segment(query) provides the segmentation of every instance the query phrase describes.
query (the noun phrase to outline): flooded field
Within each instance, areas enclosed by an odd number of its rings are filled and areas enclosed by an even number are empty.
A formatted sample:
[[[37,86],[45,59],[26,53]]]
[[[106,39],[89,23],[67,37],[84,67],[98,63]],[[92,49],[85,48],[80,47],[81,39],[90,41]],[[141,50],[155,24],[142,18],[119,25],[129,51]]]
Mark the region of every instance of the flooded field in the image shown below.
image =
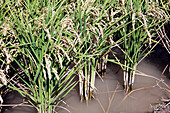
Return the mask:
[[[119,70],[119,66],[116,65],[109,62],[107,70],[106,75],[102,80],[98,77],[96,79],[96,91],[95,98],[88,102],[82,101],[84,102],[80,102],[80,100],[77,88],[76,88],[70,92],[64,100],[65,103],[62,102],[58,107],[57,110],[58,113],[70,113],[68,112],[75,113],[149,113],[153,112],[153,108],[150,106],[153,106],[161,102],[160,99],[163,98],[168,99],[170,98],[170,94],[166,90],[162,89],[157,85],[158,81],[156,79],[144,76],[138,75],[136,75],[134,87],[134,91],[127,95],[123,90],[122,84],[122,70]],[[167,79],[169,75],[168,68],[162,76],[161,76],[163,68],[165,67],[166,62],[162,62],[156,63],[156,59],[150,58],[152,59],[149,59],[143,60],[137,68],[140,71],[146,74],[147,75],[155,77],[159,79],[163,79],[166,84],[170,85],[168,79]],[[36,113],[36,111],[33,107],[27,106],[22,107],[24,106],[15,105],[17,106],[9,107],[4,107],[2,111],[4,111],[1,113]],[[3,104],[19,104],[23,102],[23,100],[22,96],[17,93],[16,91],[7,94],[4,99],[5,103]],[[162,88],[167,88],[164,84],[160,83],[159,84]]]
[[[67,109],[59,109],[59,113],[66,113],[68,109],[72,113],[84,113],[106,113],[104,112],[113,113],[148,113],[153,112],[153,108],[151,106],[161,102],[160,99],[163,98],[170,98],[170,94],[166,91],[157,86],[158,81],[152,78],[144,77],[145,76],[136,75],[136,78],[134,86],[134,91],[130,94],[127,97],[123,90],[121,81],[122,77],[122,73],[120,70],[118,73],[114,73],[118,70],[118,66],[111,64],[109,64],[107,69],[107,73],[105,79],[104,77],[103,81],[99,78],[96,79],[96,85],[97,91],[95,97],[93,100],[88,102],[88,105],[86,102],[80,103],[80,100],[77,91],[75,90],[70,93],[64,101],[68,104],[64,104],[60,105],[63,106],[67,108]],[[161,77],[161,73],[163,73],[157,68],[161,65],[157,65],[146,60],[145,60],[138,66],[138,70],[148,75],[150,75],[160,79],[163,78],[165,83],[169,84],[169,82],[165,75],[169,74],[167,73]],[[161,83],[159,84],[163,87],[166,87]],[[117,87],[118,87],[116,91],[115,93],[116,86]]]

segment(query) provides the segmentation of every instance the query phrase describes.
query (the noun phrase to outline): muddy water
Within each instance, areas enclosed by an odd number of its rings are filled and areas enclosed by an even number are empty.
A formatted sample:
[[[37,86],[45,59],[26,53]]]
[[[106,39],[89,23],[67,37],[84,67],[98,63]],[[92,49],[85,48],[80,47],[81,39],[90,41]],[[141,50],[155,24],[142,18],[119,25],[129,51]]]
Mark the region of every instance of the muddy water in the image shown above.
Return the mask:
[[[26,103],[28,105],[22,105],[21,102],[22,104],[24,100],[22,96],[16,91],[12,91],[12,92],[7,93],[4,98],[4,102],[3,104],[7,106],[5,107],[3,107],[2,112],[3,113],[37,113],[36,109]]]
[[[122,72],[117,65],[112,64],[108,64],[107,73],[103,81],[98,77],[96,79],[96,86],[97,90],[96,92],[95,99],[92,100],[88,102],[88,104],[85,102],[80,103],[80,99],[78,93],[76,89],[72,90],[71,92],[65,99],[66,104],[62,103],[58,106],[57,111],[59,113],[69,113],[67,112],[76,113],[104,113],[108,111],[108,113],[148,113],[153,111],[153,108],[151,108],[151,105],[155,105],[156,103],[160,103],[160,99],[163,97],[164,98],[170,98],[170,94],[156,86],[152,88],[152,86],[156,85],[157,81],[156,79],[136,75],[135,81],[134,88],[135,91],[125,98],[126,95],[122,88]],[[138,69],[146,74],[151,75],[160,79],[160,78],[164,79],[167,84],[170,85],[168,80],[166,76],[164,76],[169,74],[170,73],[166,73],[161,77],[161,73],[160,64],[151,62],[148,60],[143,60],[138,67]],[[36,110],[31,107],[27,107],[15,106],[13,107],[4,107],[2,113],[36,113]],[[23,99],[21,95],[20,95],[16,92],[12,92],[5,96],[5,103],[3,104],[19,104],[23,102]],[[116,91],[114,97],[113,95],[115,90],[118,85],[118,89]],[[119,70],[118,73],[114,73],[118,70]],[[164,85],[160,84],[160,85],[164,87]],[[65,109],[62,108],[65,107]],[[138,89],[141,88],[140,90]]]
[[[74,90],[69,94],[65,100],[66,104],[60,104],[67,109],[58,109],[58,113],[65,113],[69,112],[66,110],[68,110],[72,113],[104,113],[108,111],[108,113],[146,113],[153,112],[153,107],[152,109],[151,105],[155,105],[156,103],[160,103],[160,99],[163,98],[170,98],[170,94],[166,91],[161,89],[157,86],[154,86],[157,84],[157,80],[150,78],[137,75],[136,74],[134,89],[135,91],[125,98],[127,96],[126,95],[122,88],[122,83],[119,81],[122,81],[122,73],[120,70],[118,73],[114,73],[118,70],[118,66],[111,64],[108,65],[107,74],[106,76],[103,80],[103,81],[99,78],[96,79],[96,85],[97,91],[95,97],[96,98],[91,101],[89,101],[88,104],[86,102],[80,103],[79,97],[77,92],[78,91]],[[168,80],[165,75],[161,76],[160,76],[162,72],[158,68],[159,66],[149,62],[147,60],[143,60],[138,67],[138,71],[139,70],[144,73],[155,77],[164,79],[167,84],[170,85]],[[114,92],[117,86],[118,86],[118,88],[114,96]],[[164,86],[165,85],[161,84],[160,85],[164,87]],[[109,104],[110,102],[110,108],[109,106],[108,108]],[[165,73],[165,74],[169,74],[170,73]]]

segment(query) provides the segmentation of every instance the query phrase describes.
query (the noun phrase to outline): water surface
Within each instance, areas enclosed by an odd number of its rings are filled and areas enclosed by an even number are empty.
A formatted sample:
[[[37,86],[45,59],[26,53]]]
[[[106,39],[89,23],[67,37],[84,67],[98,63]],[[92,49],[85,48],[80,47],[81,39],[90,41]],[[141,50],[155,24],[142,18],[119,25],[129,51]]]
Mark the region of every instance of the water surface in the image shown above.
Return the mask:
[[[88,102],[88,104],[85,102],[80,103],[79,95],[78,94],[76,90],[74,90],[69,94],[65,100],[65,101],[68,104],[64,104],[60,105],[63,106],[67,108],[68,109],[58,109],[60,113],[65,113],[69,112],[67,111],[68,110],[72,113],[104,113],[108,110],[108,112],[109,113],[148,113],[153,112],[153,108],[150,106],[161,102],[160,99],[163,98],[170,98],[170,94],[166,91],[162,89],[161,89],[157,86],[156,85],[158,81],[152,78],[145,77],[137,75],[135,79],[134,90],[137,90],[132,93],[125,99],[126,94],[123,90],[121,80],[122,82],[122,73],[121,69],[118,73],[114,73],[118,70],[119,67],[115,65],[111,64],[109,64],[107,69],[107,73],[105,79],[104,77],[103,81],[99,78],[97,77],[96,81],[96,85],[97,91],[94,99],[93,100]],[[164,74],[162,77],[160,76],[162,72],[157,68],[160,66],[155,65],[155,64],[148,61],[149,60],[143,60],[137,68],[139,70],[144,73],[155,77],[164,79],[165,82],[169,85],[170,85],[168,80]],[[111,99],[118,84],[118,88],[119,87],[116,92],[113,99]],[[162,84],[160,83],[161,86],[167,88]],[[109,104],[110,103],[109,111],[108,108]]]

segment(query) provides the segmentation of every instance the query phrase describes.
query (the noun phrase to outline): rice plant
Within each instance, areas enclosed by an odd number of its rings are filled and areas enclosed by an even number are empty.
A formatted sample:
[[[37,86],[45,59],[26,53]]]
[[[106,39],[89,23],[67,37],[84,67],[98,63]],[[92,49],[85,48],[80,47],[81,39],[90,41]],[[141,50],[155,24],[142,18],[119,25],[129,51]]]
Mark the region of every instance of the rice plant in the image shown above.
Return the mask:
[[[54,112],[56,108],[61,101],[68,93],[77,83],[74,79],[75,75],[73,74],[80,68],[76,64],[74,67],[70,67],[70,63],[74,60],[68,56],[69,51],[67,46],[71,46],[64,43],[66,41],[62,37],[61,19],[63,19],[63,11],[64,7],[62,7],[65,1],[53,1],[45,3],[45,5],[43,1],[24,1],[20,2],[16,1],[7,1],[6,4],[7,9],[10,16],[9,25],[13,32],[15,46],[9,44],[8,48],[16,49],[18,52],[19,58],[10,53],[14,61],[12,62],[16,62],[19,68],[21,69],[25,76],[18,75],[20,79],[24,84],[22,86],[18,83],[14,83],[11,81],[8,87],[13,89],[17,91],[23,95],[34,107],[36,107],[39,113],[46,113],[46,112],[50,113]],[[16,67],[13,67],[16,71]]]
[[[93,35],[92,32],[92,31],[96,30],[100,30],[98,28],[94,28],[94,25],[97,24],[101,25],[100,24],[93,21],[95,20],[92,19],[96,18],[96,14],[92,12],[98,11],[97,8],[99,7],[94,7],[94,1],[90,1],[88,0],[84,1],[80,1],[78,0],[77,2],[73,2],[67,6],[67,20],[65,20],[65,23],[69,23],[64,27],[66,27],[66,31],[67,35],[74,40],[74,45],[78,45],[73,49],[74,53],[74,56],[73,54],[76,64],[78,59],[78,61],[80,61],[80,64],[84,64],[82,68],[78,71],[79,81],[79,90],[81,98],[81,100],[85,99],[87,102],[92,95],[93,90],[94,92],[94,86],[96,73],[96,69],[98,62],[97,57],[99,56],[98,53],[94,53],[99,50],[96,49],[98,45],[98,39],[96,39],[100,37],[95,37],[94,33]]]
[[[153,37],[157,35],[155,31],[157,31],[162,27],[156,28],[157,24],[158,25],[162,26],[169,20],[168,13],[164,13],[167,11],[159,8],[160,7],[156,4],[159,4],[159,2],[149,1],[145,1],[141,0],[139,1],[125,0],[127,1],[122,0],[122,1],[118,3],[122,9],[121,8],[122,15],[124,15],[128,13],[126,12],[130,12],[127,16],[127,17],[122,20],[120,24],[126,24],[118,33],[119,36],[124,38],[123,43],[123,44],[119,46],[120,50],[123,52],[124,56],[124,62],[122,65],[119,61],[112,60],[112,62],[116,63],[122,66],[123,70],[123,74],[124,88],[126,92],[132,90],[135,79],[135,73],[137,65],[150,53],[154,46],[151,49],[152,41],[152,40],[156,40],[158,39]],[[150,48],[149,52],[146,52],[147,48],[148,49]],[[158,13],[156,15],[156,12],[160,12]]]
[[[167,7],[168,3],[161,1],[161,2],[150,0],[141,0],[137,1],[127,0],[78,0],[74,1],[64,0],[45,0],[41,1],[35,0],[27,0],[23,1],[15,0],[8,0],[4,1],[0,1],[0,14],[2,15],[0,18],[0,65],[0,77],[3,84],[19,92],[36,108],[39,113],[51,113],[55,111],[59,104],[68,93],[78,84],[81,101],[86,100],[87,103],[95,94],[95,80],[96,76],[103,77],[106,75],[106,69],[107,61],[110,61],[121,66],[124,72],[123,76],[124,88],[127,91],[132,90],[135,79],[135,73],[137,65],[150,53],[154,46],[152,48],[152,42],[159,43],[161,39],[157,37],[156,33],[161,37],[162,28],[167,21],[169,21],[169,15]],[[124,64],[119,60],[114,52],[112,52],[116,60],[108,59],[108,54],[114,47],[118,47],[124,53]],[[19,78],[19,82],[12,80],[7,81],[5,77],[11,68]],[[168,48],[167,37],[164,37],[161,42]],[[78,77],[79,81],[75,81],[74,77]],[[11,64],[16,63],[16,68]],[[145,52],[149,49],[149,52]]]
[[[119,26],[115,29],[114,25],[124,18],[126,15],[123,16],[118,19],[114,20],[113,19],[116,13],[111,15],[109,13],[113,10],[115,6],[114,3],[116,1],[109,1],[111,0],[103,1],[99,1],[101,0],[95,1],[88,1],[90,0],[80,1],[78,0],[77,2],[73,2],[68,5],[67,8],[67,12],[65,20],[63,22],[63,27],[67,31],[63,32],[71,39],[74,40],[73,44],[77,46],[73,47],[72,46],[73,56],[75,60],[75,65],[79,59],[82,58],[81,63],[79,64],[84,64],[82,68],[80,69],[78,73],[79,77],[79,91],[81,98],[81,100],[85,99],[87,102],[93,96],[93,92],[95,92],[95,76],[98,75],[103,77],[105,75],[106,71],[106,67],[107,61],[104,61],[103,58],[107,58],[110,48],[121,42],[124,39],[122,38],[116,42],[112,43],[110,43],[110,41],[115,32],[122,28],[124,26]]]

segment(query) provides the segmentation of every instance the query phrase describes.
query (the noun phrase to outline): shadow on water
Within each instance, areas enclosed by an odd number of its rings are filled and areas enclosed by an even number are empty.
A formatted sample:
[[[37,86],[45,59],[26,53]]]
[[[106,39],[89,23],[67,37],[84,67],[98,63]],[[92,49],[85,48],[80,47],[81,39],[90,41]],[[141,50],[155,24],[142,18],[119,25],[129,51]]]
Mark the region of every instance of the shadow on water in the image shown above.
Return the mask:
[[[169,80],[170,78],[170,72],[169,74],[170,66],[170,55],[162,45],[157,45],[154,49],[152,54],[148,56],[148,58],[151,63],[157,67],[158,67],[158,68],[162,73],[165,69],[165,72],[162,74],[165,75]]]
[[[24,104],[24,105],[22,104],[24,100],[22,96],[16,91],[10,91],[12,92],[8,92],[4,97],[4,103],[2,104],[7,105],[6,107],[3,107],[1,112],[4,113],[37,113],[37,110],[31,106],[23,106],[26,105],[30,105],[28,104]],[[13,105],[12,106],[8,106],[9,105]],[[26,101],[25,103],[27,103]]]

